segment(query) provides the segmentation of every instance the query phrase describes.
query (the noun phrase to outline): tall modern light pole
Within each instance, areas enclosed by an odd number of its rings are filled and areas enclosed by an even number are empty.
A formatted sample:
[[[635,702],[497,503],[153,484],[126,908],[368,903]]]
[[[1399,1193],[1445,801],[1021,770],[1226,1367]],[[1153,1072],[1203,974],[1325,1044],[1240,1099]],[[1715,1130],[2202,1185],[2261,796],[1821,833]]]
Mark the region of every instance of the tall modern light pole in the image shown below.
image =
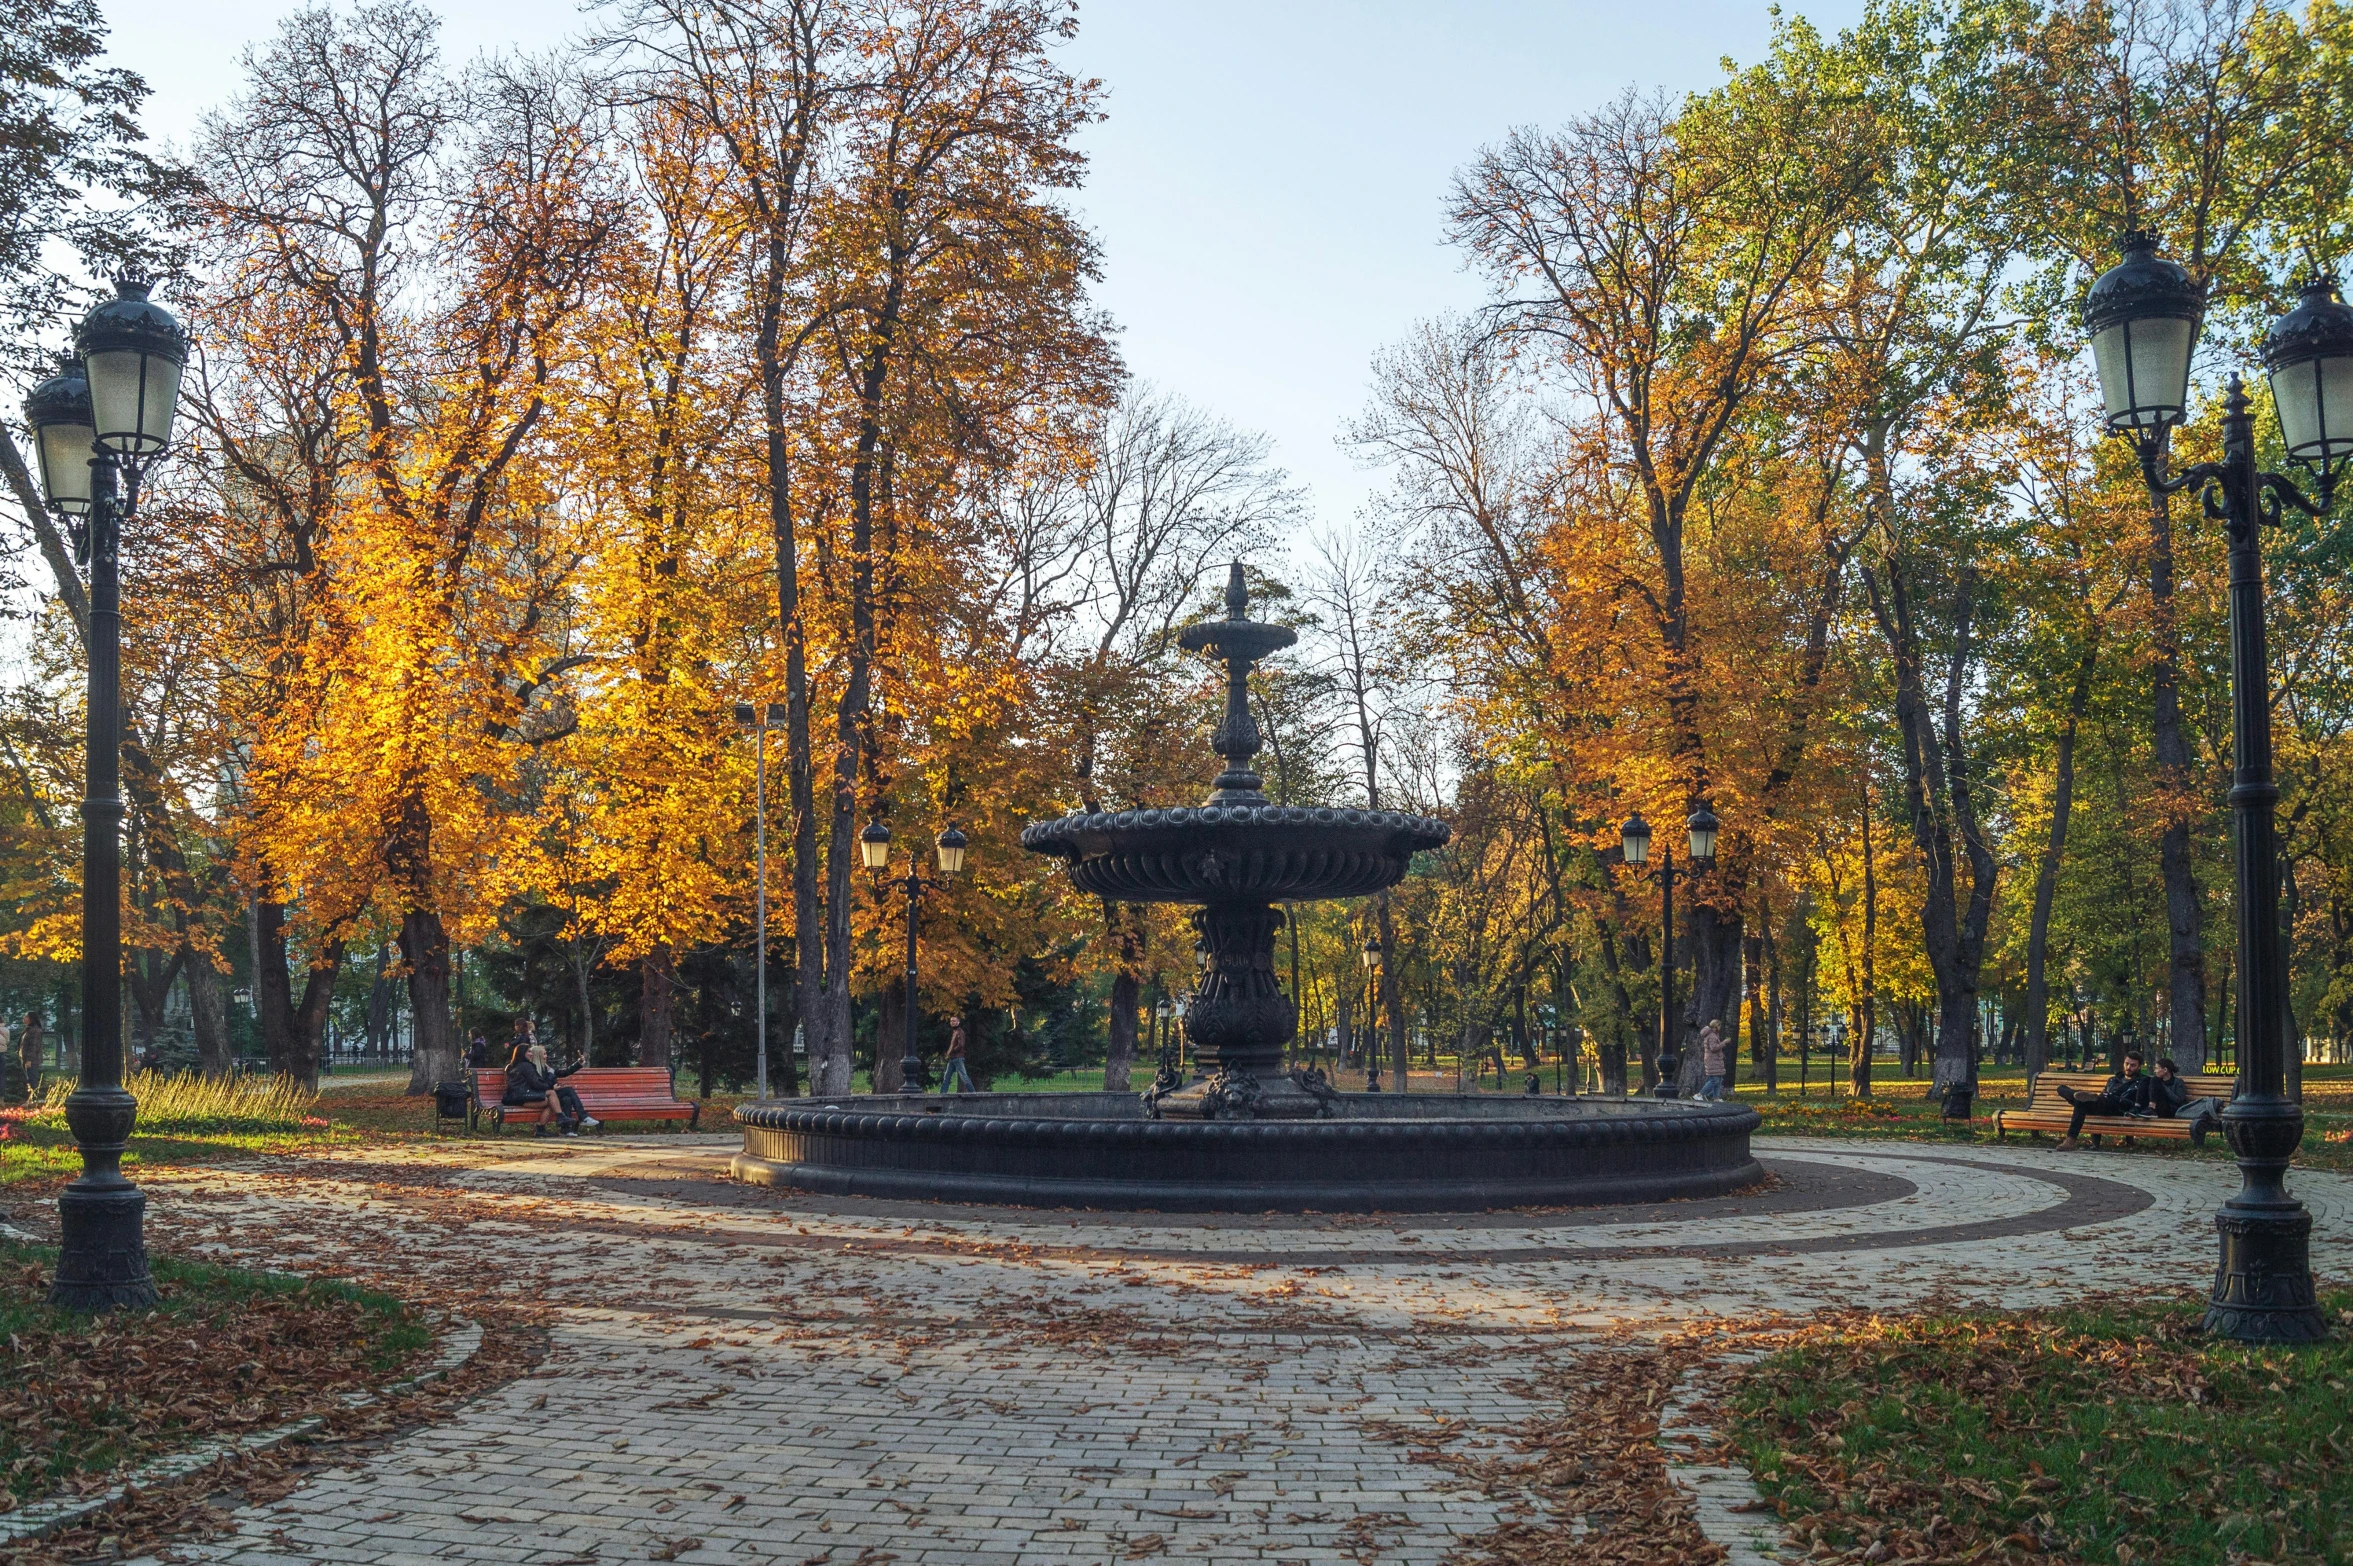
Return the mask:
[[[29,395],[25,404],[47,500],[66,522],[78,557],[89,569],[82,935],[84,1044],[81,1076],[64,1112],[81,1154],[84,1170],[59,1196],[61,1248],[50,1301],[86,1313],[151,1306],[157,1298],[143,1242],[144,1195],[122,1173],[120,1163],[136,1121],[137,1103],[122,1083],[119,756],[121,734],[119,556],[122,529],[136,521],[141,479],[167,452],[189,340],[171,315],[149,300],[149,283],[125,276],[115,298],[96,306],[74,331],[75,353]]]
[[[755,817],[756,865],[756,958],[755,967],[757,1096],[764,1101],[768,1095],[765,983],[769,949],[766,940],[765,807],[765,733],[784,726],[787,711],[782,703],[768,703],[763,710],[750,703],[734,704],[735,723],[751,732],[755,741],[756,810]]]
[[[918,1005],[917,932],[919,899],[924,890],[941,888],[946,882],[925,880],[917,856],[910,854],[908,872],[903,883],[906,896],[905,1009],[901,1091],[921,1091],[924,1073],[917,1042]],[[944,878],[962,873],[969,843],[962,831],[952,825],[940,833],[934,842],[937,867]],[[879,872],[888,868],[891,835],[887,825],[874,820],[860,836],[861,858],[868,869]],[[883,1042],[877,1039],[877,1062]]]
[[[1662,848],[1660,866],[1652,874],[1662,887],[1661,1005],[1657,1065],[1659,1080],[1654,1091],[1656,1098],[1678,1098],[1680,1062],[1677,1033],[1674,1023],[1674,935],[1673,892],[1675,869],[1670,850]],[[1719,821],[1704,805],[1686,819],[1691,863],[1694,874],[1712,867]],[[1652,832],[1638,812],[1621,825],[1621,844],[1626,864],[1638,866],[1647,862]]]
[[[2326,1335],[2309,1259],[2310,1215],[2286,1188],[2285,1173],[2305,1128],[2302,1105],[2285,1093],[2288,966],[2279,918],[2280,882],[2260,526],[2278,524],[2289,507],[2318,518],[2329,510],[2343,463],[2353,458],[2353,315],[2331,278],[2304,284],[2298,306],[2272,326],[2261,348],[2287,457],[2312,475],[2315,493],[2309,496],[2282,474],[2257,469],[2250,404],[2237,374],[2227,383],[2220,462],[2198,463],[2171,477],[2165,471],[2166,429],[2184,420],[2204,295],[2182,267],[2158,257],[2153,236],[2134,232],[2123,240],[2123,260],[2094,283],[2083,306],[2111,432],[2133,438],[2147,482],[2160,495],[2196,489],[2207,519],[2224,523],[2228,544],[2234,752],[2234,822],[2241,1016],[2241,1089],[2223,1113],[2224,1132],[2242,1170],[2242,1188],[2216,1212],[2221,1256],[2205,1322],[2207,1330],[2248,1342],[2311,1341]]]

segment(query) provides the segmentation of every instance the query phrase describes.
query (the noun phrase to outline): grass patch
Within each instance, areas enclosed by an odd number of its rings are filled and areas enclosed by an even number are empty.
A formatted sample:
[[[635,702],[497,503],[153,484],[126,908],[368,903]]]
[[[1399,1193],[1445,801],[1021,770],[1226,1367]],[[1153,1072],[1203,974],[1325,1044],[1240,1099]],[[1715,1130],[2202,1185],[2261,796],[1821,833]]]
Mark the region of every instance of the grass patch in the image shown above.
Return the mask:
[[[139,1103],[138,1123],[124,1160],[126,1168],[191,1164],[264,1153],[306,1150],[355,1137],[322,1112],[318,1098],[286,1078],[248,1077],[210,1081],[198,1075],[140,1072],[125,1084]],[[64,1103],[77,1084],[71,1078],[48,1081],[39,1098],[29,1104],[0,1108],[0,1187],[26,1183],[53,1184],[79,1173],[80,1160],[64,1117]]]
[[[343,1282],[306,1280],[159,1257],[152,1263],[161,1301],[155,1310],[84,1319],[45,1304],[56,1255],[53,1249],[0,1245],[0,1473],[0,1510],[81,1480],[90,1484],[125,1463],[181,1448],[209,1435],[230,1436],[273,1425],[332,1404],[339,1395],[382,1383],[415,1361],[432,1343],[429,1327],[400,1301]]]
[[[2119,1563],[2346,1562],[2353,1559],[2353,1389],[2353,1292],[2323,1297],[2340,1335],[2328,1344],[2263,1350],[2211,1340],[2198,1331],[2203,1300],[2140,1301],[2105,1309],[2056,1309],[1840,1324],[1815,1331],[1742,1373],[1727,1398],[1731,1443],[1785,1519],[1800,1550],[1818,1543],[1845,1559],[2093,1560]]]
[[[124,1084],[138,1102],[139,1127],[156,1133],[261,1133],[324,1129],[330,1123],[317,1112],[318,1096],[287,1077],[254,1076],[207,1078],[193,1072],[169,1074],[141,1070]],[[58,1078],[46,1083],[40,1101],[28,1107],[29,1117],[62,1119],[65,1102],[78,1085],[73,1078]]]

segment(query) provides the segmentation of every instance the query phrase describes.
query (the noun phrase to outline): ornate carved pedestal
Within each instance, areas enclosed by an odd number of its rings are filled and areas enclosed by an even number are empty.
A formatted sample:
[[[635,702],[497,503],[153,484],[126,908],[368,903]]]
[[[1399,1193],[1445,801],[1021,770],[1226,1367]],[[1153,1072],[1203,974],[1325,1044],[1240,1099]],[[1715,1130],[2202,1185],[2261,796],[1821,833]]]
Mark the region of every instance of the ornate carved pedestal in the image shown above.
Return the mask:
[[[120,1171],[120,1160],[135,1122],[136,1102],[127,1090],[114,1086],[78,1089],[66,1101],[65,1116],[85,1159],[85,1172],[60,1193],[61,1253],[51,1293],[52,1304],[86,1313],[151,1307],[158,1300],[143,1242],[144,1195]]]

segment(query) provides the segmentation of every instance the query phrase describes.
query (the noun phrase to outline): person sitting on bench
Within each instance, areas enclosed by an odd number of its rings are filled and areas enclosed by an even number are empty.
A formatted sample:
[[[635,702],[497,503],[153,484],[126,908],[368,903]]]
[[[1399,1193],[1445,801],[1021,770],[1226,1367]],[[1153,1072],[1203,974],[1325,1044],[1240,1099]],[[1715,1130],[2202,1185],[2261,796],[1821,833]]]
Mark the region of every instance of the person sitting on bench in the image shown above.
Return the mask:
[[[563,1135],[572,1135],[577,1128],[595,1129],[602,1123],[587,1114],[577,1092],[560,1080],[581,1069],[582,1061],[560,1071],[549,1069],[545,1047],[534,1043],[518,1043],[508,1067],[502,1102],[510,1107],[543,1106],[552,1094],[558,1107],[557,1125]],[[534,1128],[538,1134],[544,1134],[544,1125]]]
[[[2193,1146],[2202,1147],[2208,1133],[2219,1126],[2219,1106],[2213,1098],[2191,1097],[2188,1086],[2180,1077],[2172,1058],[2160,1058],[2156,1063],[2149,1095],[2153,1112],[2160,1117],[2188,1119],[2191,1123],[2191,1139]]]
[[[2153,1084],[2141,1075],[2142,1057],[2137,1051],[2127,1051],[2123,1056],[2121,1074],[2110,1077],[2097,1096],[2087,1095],[2063,1083],[2057,1089],[2057,1094],[2074,1108],[2066,1136],[2057,1145],[2062,1151],[2075,1148],[2087,1117],[2095,1115],[2110,1117],[2148,1116],[2155,1113],[2151,1092]]]

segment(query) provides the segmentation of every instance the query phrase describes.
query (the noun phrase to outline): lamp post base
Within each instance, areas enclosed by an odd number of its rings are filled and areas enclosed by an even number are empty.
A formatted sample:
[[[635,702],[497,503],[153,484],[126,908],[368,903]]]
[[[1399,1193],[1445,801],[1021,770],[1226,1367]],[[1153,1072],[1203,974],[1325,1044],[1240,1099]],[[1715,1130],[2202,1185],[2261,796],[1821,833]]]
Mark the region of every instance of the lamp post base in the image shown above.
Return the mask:
[[[112,1188],[82,1189],[70,1184],[59,1196],[61,1248],[50,1304],[92,1315],[118,1309],[146,1309],[155,1305],[158,1298],[143,1240],[144,1193],[127,1182]]]
[[[2304,1122],[2300,1106],[2281,1095],[2244,1094],[2223,1112],[2223,1130],[2242,1168],[2243,1188],[2217,1210],[2215,1220],[2220,1240],[2219,1266],[2204,1323],[2205,1331],[2243,1342],[2282,1343],[2319,1341],[2328,1335],[2327,1319],[2318,1305],[2309,1251],[2312,1216],[2286,1189],[2285,1178],[2293,1152],[2300,1145]]]
[[[2228,1203],[2215,1215],[2222,1246],[2216,1281],[2202,1327],[2207,1332],[2247,1343],[2318,1342],[2328,1336],[2328,1321],[2317,1301],[2309,1256],[2310,1214],[2299,1206],[2287,1213],[2246,1210]]]

